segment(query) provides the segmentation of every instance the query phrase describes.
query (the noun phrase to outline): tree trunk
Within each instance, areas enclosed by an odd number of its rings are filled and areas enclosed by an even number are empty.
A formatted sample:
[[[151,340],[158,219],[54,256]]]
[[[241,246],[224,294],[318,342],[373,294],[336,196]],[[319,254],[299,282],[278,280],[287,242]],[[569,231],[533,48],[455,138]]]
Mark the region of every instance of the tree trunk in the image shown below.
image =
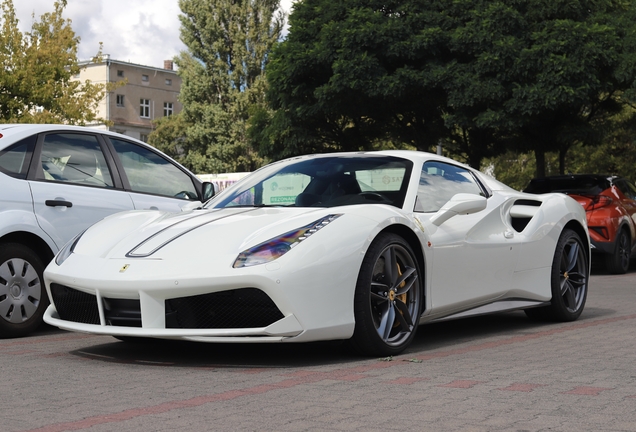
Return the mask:
[[[566,174],[565,173],[565,160],[568,148],[564,148],[559,150],[559,173],[562,175]]]
[[[545,151],[543,150],[535,150],[536,168],[536,175],[534,175],[538,178],[544,178],[545,176]]]

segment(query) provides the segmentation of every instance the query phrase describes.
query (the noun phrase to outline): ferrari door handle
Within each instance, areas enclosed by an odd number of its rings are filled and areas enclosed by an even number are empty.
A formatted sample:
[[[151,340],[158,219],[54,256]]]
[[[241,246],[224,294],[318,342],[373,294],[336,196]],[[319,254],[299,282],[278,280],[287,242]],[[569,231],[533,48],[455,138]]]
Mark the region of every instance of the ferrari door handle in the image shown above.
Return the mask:
[[[514,237],[514,234],[512,230],[507,230],[504,232],[504,236],[506,239],[510,239]]]
[[[63,200],[46,200],[45,202],[46,206],[56,207],[58,206],[62,206],[70,208],[73,205],[72,202]]]

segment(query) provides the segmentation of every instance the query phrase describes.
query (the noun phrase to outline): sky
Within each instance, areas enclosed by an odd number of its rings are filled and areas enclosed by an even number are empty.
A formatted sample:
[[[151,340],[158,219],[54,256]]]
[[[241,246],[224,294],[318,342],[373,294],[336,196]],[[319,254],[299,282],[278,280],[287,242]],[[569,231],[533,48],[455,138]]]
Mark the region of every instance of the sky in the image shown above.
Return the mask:
[[[64,17],[72,20],[72,28],[80,38],[79,53],[79,61],[91,59],[98,51],[100,42],[103,42],[103,54],[109,54],[112,59],[161,68],[164,60],[171,59],[186,48],[179,38],[179,13],[178,0],[67,0]],[[13,0],[21,32],[30,31],[33,14],[37,21],[42,14],[53,11],[54,0]],[[289,13],[293,0],[281,0],[281,7]]]

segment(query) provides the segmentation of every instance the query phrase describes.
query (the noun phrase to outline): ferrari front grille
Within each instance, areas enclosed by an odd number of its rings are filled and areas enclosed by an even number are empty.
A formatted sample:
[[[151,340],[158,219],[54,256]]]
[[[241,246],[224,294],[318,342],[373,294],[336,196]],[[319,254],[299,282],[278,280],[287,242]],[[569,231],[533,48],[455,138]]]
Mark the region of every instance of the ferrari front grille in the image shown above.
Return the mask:
[[[259,289],[252,287],[193,296],[165,300],[166,328],[179,328],[183,329],[192,328],[202,329],[223,328],[259,328],[268,326],[284,317],[269,296]]]
[[[87,324],[100,324],[99,314],[96,296],[91,294],[85,293],[63,285],[52,283],[51,288],[52,300],[59,315],[61,320]]]
[[[104,314],[106,325],[130,327],[142,327],[141,313],[140,300],[136,299],[117,299],[103,298]]]

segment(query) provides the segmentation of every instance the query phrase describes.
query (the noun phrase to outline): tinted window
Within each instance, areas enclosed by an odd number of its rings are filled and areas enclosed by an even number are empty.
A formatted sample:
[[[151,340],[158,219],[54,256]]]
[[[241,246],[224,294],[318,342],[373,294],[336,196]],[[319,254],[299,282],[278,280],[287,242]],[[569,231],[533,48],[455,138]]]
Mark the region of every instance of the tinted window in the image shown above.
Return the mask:
[[[616,181],[615,184],[621,191],[625,196],[627,198],[632,199],[632,200],[636,198],[635,187],[630,183],[626,180],[621,179]]]
[[[412,163],[407,160],[393,157],[363,156],[354,156],[324,157],[301,160],[295,163],[283,165],[277,170],[271,169],[271,173],[265,177],[253,176],[242,182],[242,187],[221,201],[214,203],[215,207],[246,206],[266,206],[329,207],[359,204],[387,204],[399,207],[403,205],[408,181],[412,168]]]
[[[121,161],[132,191],[186,199],[198,200],[198,196],[192,178],[170,162],[152,151],[127,141],[110,138],[113,145]]]
[[[41,168],[36,175],[36,179],[40,180],[65,182],[82,185],[102,187],[113,187],[113,180],[96,136],[91,135],[68,133],[46,134],[43,143],[41,153]]]
[[[420,177],[415,208],[414,211],[419,212],[436,212],[457,193],[468,193],[485,196],[483,191],[476,181],[473,175],[466,169],[456,166],[440,162],[433,161],[424,163]]]
[[[36,138],[36,135],[22,140],[15,144],[0,152],[0,171],[11,176],[18,178],[25,179],[27,175],[28,168],[31,161],[32,153]]]

